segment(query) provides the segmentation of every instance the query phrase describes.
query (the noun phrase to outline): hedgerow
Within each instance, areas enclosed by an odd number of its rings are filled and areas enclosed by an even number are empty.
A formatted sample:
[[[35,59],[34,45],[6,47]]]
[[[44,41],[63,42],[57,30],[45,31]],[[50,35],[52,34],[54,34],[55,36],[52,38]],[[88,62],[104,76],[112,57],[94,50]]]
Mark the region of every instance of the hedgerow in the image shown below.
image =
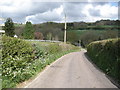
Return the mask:
[[[43,65],[41,60],[38,61],[39,57],[40,58],[46,57],[44,56],[48,54],[46,54],[42,51],[40,50],[35,46],[23,40],[15,38],[4,36],[2,38],[2,44],[3,42],[2,47],[2,88],[8,88],[15,87],[16,84],[24,81],[27,80],[34,75],[36,70],[36,65],[35,67],[36,63],[34,66],[34,63],[39,62],[40,68],[38,69],[40,69],[44,67],[44,65]]]
[[[11,88],[16,87],[16,85],[27,80],[36,75],[48,65],[54,61],[61,56],[65,54],[73,51],[79,49],[72,45],[67,45],[65,48],[69,46],[69,48],[68,49],[64,49],[64,48],[60,46],[63,46],[58,44],[60,43],[46,43],[44,44],[40,42],[34,43],[36,42],[27,41],[15,38],[4,36],[2,38],[2,72],[2,88]]]
[[[3,42],[2,49],[2,80],[3,78],[2,82],[2,86],[3,88],[7,87],[11,87],[15,86],[15,83],[18,83],[24,81],[26,79],[27,79],[32,76],[32,73],[29,73],[24,71],[28,66],[30,64],[34,61],[35,55],[33,52],[34,52],[34,48],[31,45],[24,41],[16,38],[6,37],[8,36],[3,36],[2,39],[2,44]]]
[[[109,75],[119,83],[120,83],[120,69],[119,71],[120,67],[120,38],[116,38],[118,39],[113,39],[98,41],[90,43],[87,48],[87,53],[88,55],[95,64],[100,68],[107,74]]]

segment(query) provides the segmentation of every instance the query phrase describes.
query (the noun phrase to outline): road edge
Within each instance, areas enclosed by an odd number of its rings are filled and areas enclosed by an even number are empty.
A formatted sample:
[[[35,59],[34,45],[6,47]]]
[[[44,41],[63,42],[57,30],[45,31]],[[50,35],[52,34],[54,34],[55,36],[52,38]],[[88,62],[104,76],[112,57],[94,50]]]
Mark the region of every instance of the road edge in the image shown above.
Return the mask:
[[[108,78],[112,84],[113,84],[118,88],[120,89],[120,85],[116,82],[118,81],[116,81],[111,77],[104,73],[103,70],[100,69],[90,58],[87,54],[87,52],[84,53],[84,54],[91,64],[98,70],[106,76],[106,78]]]
[[[71,52],[69,53],[64,55],[57,59],[49,65],[46,66],[42,71],[37,74],[39,75],[35,75],[37,76],[30,81],[32,82],[29,82],[24,86],[21,88],[27,88],[31,83],[39,78],[39,76],[41,76],[43,74],[53,65],[65,56],[69,54],[73,53],[75,52]],[[78,52],[80,51],[75,51]]]

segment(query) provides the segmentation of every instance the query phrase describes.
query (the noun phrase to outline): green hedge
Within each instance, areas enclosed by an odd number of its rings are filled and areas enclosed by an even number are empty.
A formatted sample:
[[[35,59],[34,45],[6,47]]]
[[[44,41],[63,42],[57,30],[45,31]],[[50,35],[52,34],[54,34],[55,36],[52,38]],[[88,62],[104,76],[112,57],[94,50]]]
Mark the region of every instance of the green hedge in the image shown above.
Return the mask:
[[[5,36],[3,36],[2,39],[3,44],[2,45],[2,88],[11,88],[16,87],[16,85],[27,80],[36,75],[48,65],[54,61],[58,58],[67,53],[72,52],[79,49],[74,46],[66,43],[64,48],[64,44],[43,42],[36,42],[26,41],[16,38],[9,37]]]
[[[9,87],[7,88],[12,87],[14,87],[16,83],[22,82],[23,81],[27,79],[32,76],[32,73],[28,72],[25,71],[25,70],[28,66],[30,64],[34,61],[35,55],[34,51],[35,51],[33,47],[28,43],[20,39],[4,36],[2,38],[2,44],[3,42],[2,47],[2,87],[4,88]]]
[[[120,82],[120,38],[118,39],[113,39],[98,41],[90,43],[87,48],[87,53],[88,55],[95,64],[100,68],[107,74],[114,78],[114,79],[118,81],[119,84]]]
[[[33,47],[31,45],[24,41],[20,39],[10,37],[4,36],[2,38],[3,45],[2,48],[3,48],[2,53],[2,58],[5,59],[5,58],[10,56],[15,57],[16,56],[21,57],[19,56],[24,57],[28,57],[28,55],[33,56],[32,54],[33,50]]]

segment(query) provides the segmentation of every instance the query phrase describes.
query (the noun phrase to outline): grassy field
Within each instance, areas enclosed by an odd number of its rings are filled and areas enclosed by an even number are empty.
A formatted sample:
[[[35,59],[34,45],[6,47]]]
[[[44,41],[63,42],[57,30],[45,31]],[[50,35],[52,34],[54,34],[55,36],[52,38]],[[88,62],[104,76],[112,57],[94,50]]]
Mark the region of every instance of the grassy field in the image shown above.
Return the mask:
[[[102,34],[106,32],[106,30],[70,30],[67,32],[74,32],[79,36],[80,36],[86,33],[87,32],[93,31],[94,32],[97,34]]]
[[[81,41],[81,43],[83,47],[85,47],[90,43],[94,41],[97,41],[106,39],[115,38],[119,36],[118,30],[68,30],[67,33],[67,37],[68,41],[72,43],[77,43],[80,39]]]

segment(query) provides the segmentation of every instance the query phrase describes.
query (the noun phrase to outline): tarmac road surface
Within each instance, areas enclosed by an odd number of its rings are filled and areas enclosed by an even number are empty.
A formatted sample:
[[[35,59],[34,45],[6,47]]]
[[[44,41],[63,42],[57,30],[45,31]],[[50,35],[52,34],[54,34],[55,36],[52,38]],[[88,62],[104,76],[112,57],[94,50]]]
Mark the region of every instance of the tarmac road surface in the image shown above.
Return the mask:
[[[49,66],[42,72],[32,81],[25,86],[24,88],[117,88],[116,86],[112,84],[110,80],[106,77],[104,73],[101,72],[92,65],[90,61],[86,58],[85,54],[86,50],[82,50],[79,52],[74,52],[63,56],[57,60]]]

